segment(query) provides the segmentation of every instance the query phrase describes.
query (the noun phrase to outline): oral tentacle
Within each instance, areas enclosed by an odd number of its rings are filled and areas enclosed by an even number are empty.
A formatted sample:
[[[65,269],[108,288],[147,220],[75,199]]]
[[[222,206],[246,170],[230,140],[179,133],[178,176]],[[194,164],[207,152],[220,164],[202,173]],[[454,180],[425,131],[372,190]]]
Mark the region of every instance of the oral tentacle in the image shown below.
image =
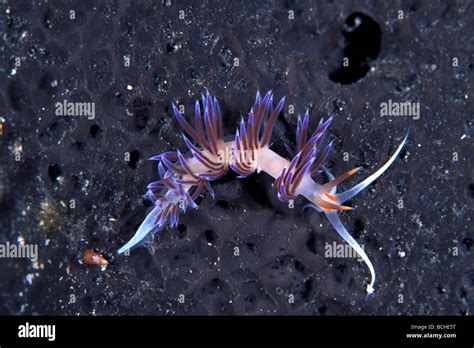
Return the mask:
[[[366,289],[367,293],[370,294],[374,292],[374,286],[376,278],[376,274],[372,263],[365,252],[355,240],[349,233],[342,223],[336,211],[332,210],[325,210],[324,212],[331,224],[341,237],[355,250],[364,261],[368,268],[371,274],[371,280]]]
[[[338,203],[342,203],[350,199],[356,195],[367,187],[387,170],[395,160],[401,151],[406,142],[408,136],[408,132],[395,152],[383,166],[378,170],[361,182],[352,188],[348,190],[338,194],[336,194],[337,200],[338,198]]]

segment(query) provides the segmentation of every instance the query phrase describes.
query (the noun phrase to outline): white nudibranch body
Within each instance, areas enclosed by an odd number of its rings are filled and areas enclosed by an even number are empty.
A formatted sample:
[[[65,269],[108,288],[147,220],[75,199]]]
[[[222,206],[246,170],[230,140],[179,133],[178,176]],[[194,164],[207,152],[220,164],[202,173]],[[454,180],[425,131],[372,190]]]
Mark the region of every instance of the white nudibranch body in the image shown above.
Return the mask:
[[[335,178],[324,166],[324,162],[329,153],[332,143],[322,146],[325,133],[332,120],[320,121],[316,130],[308,139],[307,135],[309,120],[308,111],[302,119],[299,115],[296,136],[296,148],[285,145],[290,155],[290,161],[270,149],[270,139],[273,126],[283,106],[284,98],[273,108],[273,94],[269,92],[262,99],[257,91],[255,104],[249,114],[247,124],[242,120],[234,140],[225,142],[223,136],[220,107],[216,99],[207,92],[202,98],[202,106],[204,113],[204,121],[201,115],[201,104],[197,101],[195,107],[195,127],[191,126],[173,105],[175,117],[196,145],[183,134],[183,138],[192,156],[187,158],[179,152],[166,152],[150,159],[158,161],[159,181],[149,184],[146,195],[155,205],[130,241],[117,251],[120,254],[140,244],[145,237],[162,229],[168,223],[172,226],[177,226],[179,211],[185,212],[188,207],[196,208],[195,199],[206,190],[214,197],[210,182],[223,176],[230,168],[239,174],[239,179],[255,173],[265,172],[275,179],[274,187],[278,192],[278,198],[284,202],[288,202],[301,195],[311,202],[309,206],[325,214],[331,224],[338,233],[361,257],[370,271],[371,278],[366,290],[369,295],[374,291],[376,275],[373,265],[365,252],[344,227],[337,212],[341,210],[353,209],[342,204],[359,193],[384,173],[396,159],[406,142],[408,133],[404,138],[394,153],[383,166],[364,180],[350,189],[337,194],[337,186],[360,169],[355,168]],[[331,181],[324,184],[316,183],[315,178],[324,171]]]

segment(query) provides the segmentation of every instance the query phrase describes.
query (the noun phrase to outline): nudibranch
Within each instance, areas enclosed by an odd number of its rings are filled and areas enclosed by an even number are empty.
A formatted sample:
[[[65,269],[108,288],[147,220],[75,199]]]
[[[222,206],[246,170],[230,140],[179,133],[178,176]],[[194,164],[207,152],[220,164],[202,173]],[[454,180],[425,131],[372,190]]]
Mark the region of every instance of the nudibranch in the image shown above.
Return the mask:
[[[385,172],[395,160],[407,140],[407,134],[389,160],[377,171],[355,186],[343,192],[337,193],[337,185],[357,172],[360,168],[355,168],[335,178],[323,165],[331,149],[332,142],[324,146],[325,134],[332,121],[332,117],[321,119],[315,131],[308,138],[309,116],[307,111],[304,117],[298,116],[296,135],[296,145],[294,149],[285,144],[291,160],[287,159],[270,149],[270,139],[275,122],[282,110],[285,100],[284,96],[274,107],[272,91],[267,92],[263,98],[257,92],[254,106],[250,110],[247,120],[242,119],[234,137],[231,141],[224,141],[220,107],[216,98],[207,91],[195,103],[194,128],[173,104],[173,113],[186,134],[181,134],[190,154],[186,155],[177,150],[149,158],[158,162],[158,172],[160,179],[149,184],[145,197],[153,202],[154,207],[144,220],[131,240],[118,250],[119,255],[138,245],[145,237],[162,229],[168,224],[174,228],[178,223],[180,209],[184,214],[188,207],[196,208],[195,199],[207,191],[214,199],[214,193],[209,183],[223,176],[231,168],[241,178],[263,171],[275,179],[273,186],[278,191],[278,198],[283,202],[292,202],[299,194],[310,201],[310,207],[324,213],[334,228],[345,241],[356,251],[366,264],[371,274],[371,280],[367,287],[368,294],[373,293],[376,275],[373,265],[365,252],[349,233],[342,223],[338,214],[339,210],[351,210],[352,208],[343,204],[363,190]],[[324,184],[317,183],[315,179],[324,170],[330,181]]]

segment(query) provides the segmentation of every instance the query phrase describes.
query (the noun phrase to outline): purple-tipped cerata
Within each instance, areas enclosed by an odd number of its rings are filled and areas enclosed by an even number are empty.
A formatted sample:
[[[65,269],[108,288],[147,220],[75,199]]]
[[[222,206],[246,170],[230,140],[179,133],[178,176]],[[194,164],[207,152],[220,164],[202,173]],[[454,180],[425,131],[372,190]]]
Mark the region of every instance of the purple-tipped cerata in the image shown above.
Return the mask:
[[[186,133],[181,136],[190,153],[184,155],[179,151],[169,151],[149,159],[158,161],[158,181],[149,184],[145,197],[152,201],[154,206],[130,241],[117,251],[122,253],[140,244],[146,236],[160,230],[168,224],[173,227],[178,224],[180,210],[184,213],[188,207],[197,208],[195,200],[200,195],[206,192],[215,197],[210,182],[223,176],[230,168],[242,178],[263,171],[275,179],[274,187],[280,200],[284,202],[292,201],[298,196],[303,196],[311,202],[310,206],[325,213],[329,221],[343,239],[357,252],[367,265],[371,274],[371,279],[367,287],[367,293],[373,293],[375,281],[375,273],[373,265],[364,251],[343,226],[338,214],[338,210],[351,210],[352,208],[342,204],[363,190],[387,170],[397,157],[406,142],[407,134],[395,152],[381,168],[354,187],[338,194],[336,186],[359,170],[355,168],[335,178],[323,167],[333,142],[325,143],[326,132],[332,121],[332,116],[326,120],[321,119],[315,131],[309,136],[309,112],[302,118],[298,115],[295,148],[285,144],[291,160],[286,159],[270,149],[270,140],[274,124],[283,108],[285,97],[274,106],[272,91],[267,92],[263,99],[257,91],[254,105],[250,110],[247,120],[242,119],[233,141],[224,141],[222,125],[221,112],[218,101],[207,92],[195,104],[193,125],[184,117],[173,103],[173,112],[178,122]],[[327,173],[330,181],[324,184],[317,183],[314,178],[323,171]]]
[[[257,151],[261,149],[269,146],[270,138],[274,124],[284,105],[285,98],[282,98],[276,107],[273,106],[273,96],[270,90],[262,100],[258,91],[257,93],[255,103],[250,111],[247,123],[242,119],[240,123],[240,128],[237,130],[235,140],[231,146],[231,155],[230,166],[236,173],[240,174],[239,178],[245,177],[251,174],[259,168],[255,167],[257,163],[256,159]]]

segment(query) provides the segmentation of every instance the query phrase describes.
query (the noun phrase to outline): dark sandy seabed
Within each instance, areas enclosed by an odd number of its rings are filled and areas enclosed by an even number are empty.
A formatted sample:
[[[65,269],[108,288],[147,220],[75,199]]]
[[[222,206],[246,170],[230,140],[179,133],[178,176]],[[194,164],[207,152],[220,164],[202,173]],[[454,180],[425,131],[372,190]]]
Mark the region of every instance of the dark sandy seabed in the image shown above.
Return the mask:
[[[196,2],[154,1],[10,1],[0,4],[1,45],[0,110],[3,118],[0,182],[1,209],[0,242],[22,242],[39,245],[39,261],[0,259],[0,314],[64,314],[71,315],[175,314],[424,315],[471,315],[474,278],[472,266],[472,216],[474,200],[472,126],[473,28],[473,1],[261,1]],[[370,276],[365,264],[352,258],[325,258],[325,243],[342,242],[325,217],[313,210],[302,210],[306,203],[300,198],[292,210],[278,200],[270,177],[262,173],[239,181],[232,172],[212,184],[217,198],[201,197],[198,210],[189,209],[175,229],[167,228],[128,256],[116,256],[116,250],[132,237],[151,205],[142,198],[148,183],[157,179],[156,164],[146,159],[167,150],[185,149],[170,106],[173,101],[192,111],[193,102],[207,87],[222,104],[224,132],[230,136],[253,103],[256,91],[274,90],[276,100],[287,95],[286,107],[274,128],[272,149],[285,155],[283,143],[294,144],[297,114],[311,110],[311,131],[322,116],[335,115],[328,137],[335,141],[327,166],[336,175],[360,165],[362,170],[340,188],[353,186],[384,163],[410,128],[409,141],[394,165],[369,189],[350,201],[355,210],[343,213],[341,219],[372,260],[378,276],[375,294],[366,301],[365,286]],[[96,103],[96,119],[55,116],[55,102],[66,100]],[[380,104],[389,100],[420,102],[420,120],[404,117],[380,117]],[[106,271],[79,262],[86,249],[94,249],[110,261]],[[350,57],[351,67],[341,66],[342,57]],[[123,56],[129,56],[132,64],[126,68]],[[399,9],[405,14],[403,20],[396,19]],[[77,203],[75,209],[68,208],[71,198]],[[132,154],[129,162],[124,161],[124,152]],[[184,304],[178,301],[179,294],[185,294]],[[241,251],[237,258],[233,253],[235,246]],[[22,62],[15,69],[16,57]]]

